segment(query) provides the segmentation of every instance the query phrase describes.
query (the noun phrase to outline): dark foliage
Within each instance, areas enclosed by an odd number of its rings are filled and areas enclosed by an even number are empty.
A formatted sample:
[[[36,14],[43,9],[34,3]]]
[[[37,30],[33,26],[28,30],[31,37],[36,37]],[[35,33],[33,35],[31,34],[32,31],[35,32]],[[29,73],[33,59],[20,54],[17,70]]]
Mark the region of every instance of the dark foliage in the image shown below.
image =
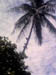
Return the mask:
[[[21,9],[27,13],[19,19],[21,18],[15,23],[15,28],[14,28],[14,31],[15,31],[15,29],[18,29],[22,27],[22,29],[18,37],[19,38],[19,36],[21,36],[24,31],[27,28],[27,26],[31,21],[32,20],[32,24],[33,25],[30,31],[29,36],[31,36],[32,30],[34,27],[36,34],[37,35],[39,42],[40,45],[42,44],[42,27],[44,23],[47,23],[46,25],[47,25],[48,28],[49,28],[50,31],[56,33],[56,29],[52,24],[47,18],[46,16],[50,17],[51,16],[53,19],[56,20],[56,17],[52,14],[55,13],[55,9],[56,9],[56,0],[50,0],[45,2],[45,3],[44,0],[26,0],[30,2],[30,4],[23,4],[20,7],[16,7],[16,8]],[[27,41],[24,47],[24,49],[23,49],[25,51],[25,49],[26,49],[29,42],[30,37],[28,37]],[[16,9],[15,10],[16,11]],[[33,20],[35,20],[33,21]],[[33,22],[34,22],[34,23]],[[22,26],[23,26],[23,27]]]
[[[30,75],[30,72],[27,72],[26,70],[28,67],[29,66],[25,66],[24,63],[23,59],[24,59],[23,55],[20,55],[23,53],[19,53],[19,55],[16,51],[15,53],[16,46],[17,45],[13,44],[9,41],[8,40],[8,39],[4,37],[5,38],[1,37],[0,38],[0,75]]]

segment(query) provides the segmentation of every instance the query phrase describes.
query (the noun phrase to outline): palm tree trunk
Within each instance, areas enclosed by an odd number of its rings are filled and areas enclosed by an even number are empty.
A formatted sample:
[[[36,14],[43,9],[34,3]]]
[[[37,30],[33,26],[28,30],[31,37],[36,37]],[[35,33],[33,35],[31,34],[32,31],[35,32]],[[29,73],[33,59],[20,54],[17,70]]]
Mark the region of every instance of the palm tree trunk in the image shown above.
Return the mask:
[[[23,49],[23,53],[25,53],[26,48],[27,50],[27,44],[28,46],[31,35],[32,31],[34,25],[32,23],[32,26],[30,30],[29,37],[28,35],[27,42],[26,41],[25,45]]]

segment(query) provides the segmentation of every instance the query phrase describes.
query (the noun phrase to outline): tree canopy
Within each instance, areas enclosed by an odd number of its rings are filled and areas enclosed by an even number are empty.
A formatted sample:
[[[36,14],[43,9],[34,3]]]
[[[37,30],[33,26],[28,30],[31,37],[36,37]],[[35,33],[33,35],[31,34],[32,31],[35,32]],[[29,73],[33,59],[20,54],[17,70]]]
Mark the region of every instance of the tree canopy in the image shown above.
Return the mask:
[[[17,53],[16,50],[17,46],[16,48],[16,44],[12,43],[10,43],[12,42],[7,39],[9,38],[4,37],[0,37],[0,75],[31,75],[30,72],[29,72],[25,70],[29,67],[27,66],[25,66],[23,59],[25,59],[21,56],[24,56],[20,54],[22,53]]]
[[[48,1],[44,2],[44,0],[26,0],[30,2],[30,4],[25,3],[18,7],[16,6],[16,7],[14,7],[15,8],[15,12],[17,8],[18,8],[19,11],[21,9],[26,12],[25,15],[24,15],[20,19],[16,21],[15,26],[13,32],[15,32],[15,30],[21,28],[21,30],[18,36],[19,39],[23,33],[22,36],[25,31],[28,25],[32,22],[31,29],[30,29],[29,36],[27,37],[26,42],[23,51],[25,51],[29,42],[31,36],[31,34],[34,27],[35,33],[36,33],[36,36],[38,40],[38,43],[41,45],[42,44],[42,38],[44,38],[42,37],[42,28],[43,26],[46,25],[46,27],[48,27],[49,30],[52,32],[56,34],[56,28],[54,27],[53,24],[49,21],[49,19],[47,18],[47,15],[48,17],[52,17],[53,19],[56,20],[56,16],[52,14],[55,14],[55,9],[56,9],[56,0],[48,0]],[[45,24],[45,23],[47,23]],[[21,27],[22,27],[22,28]],[[29,28],[28,29],[29,29]]]

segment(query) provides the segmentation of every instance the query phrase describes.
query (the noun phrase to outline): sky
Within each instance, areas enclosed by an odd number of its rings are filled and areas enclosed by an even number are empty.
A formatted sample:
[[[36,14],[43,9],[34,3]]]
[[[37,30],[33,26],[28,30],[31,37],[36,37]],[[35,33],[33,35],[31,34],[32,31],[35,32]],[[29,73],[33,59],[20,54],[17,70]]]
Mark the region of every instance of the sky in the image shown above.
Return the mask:
[[[31,73],[33,75],[56,75],[56,37],[55,39],[56,36],[49,31],[47,27],[43,27],[42,30],[43,42],[41,46],[38,45],[38,38],[36,41],[36,36],[34,30],[33,28],[33,30],[30,41],[29,40],[29,44],[27,48],[26,52],[25,52],[28,57],[29,58],[25,59],[25,64],[29,66],[28,69]],[[19,34],[20,30],[19,28],[19,30],[15,32],[16,33],[12,35],[11,33],[13,30],[15,23],[23,14],[23,12],[19,14],[20,13],[13,11],[15,12],[11,11],[7,11],[11,9],[10,8],[17,6],[18,6],[26,1],[27,0],[0,0],[0,35],[4,36],[9,37],[9,38],[11,41],[16,43],[18,47],[17,50],[17,52],[22,51],[25,41],[26,43],[26,34],[28,37],[29,32],[28,34],[28,30],[31,28],[27,29],[27,32],[23,34],[25,35],[21,40],[18,40],[18,42],[16,42],[18,34]],[[53,24],[56,28],[56,23],[51,17],[47,17]]]

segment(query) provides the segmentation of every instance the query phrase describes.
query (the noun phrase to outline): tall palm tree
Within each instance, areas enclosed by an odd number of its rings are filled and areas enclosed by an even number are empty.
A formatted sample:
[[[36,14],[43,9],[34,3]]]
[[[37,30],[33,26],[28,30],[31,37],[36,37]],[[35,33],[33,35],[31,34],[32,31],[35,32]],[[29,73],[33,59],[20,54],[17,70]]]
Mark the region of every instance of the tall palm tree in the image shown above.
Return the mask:
[[[40,46],[42,43],[42,27],[44,24],[44,22],[48,24],[46,24],[47,26],[50,30],[52,32],[56,33],[56,29],[52,24],[46,17],[47,16],[49,16],[56,20],[56,17],[51,13],[55,13],[56,4],[56,0],[50,0],[46,2],[45,2],[42,0],[27,0],[31,3],[29,4],[23,4],[19,7],[15,7],[15,9],[18,9],[16,10],[21,9],[27,13],[21,17],[15,24],[15,27],[13,32],[17,29],[22,27],[22,31],[21,29],[19,36],[17,37],[19,38],[27,27],[28,25],[31,21],[32,19],[32,24],[29,35],[27,39],[27,43],[26,41],[23,51],[24,52],[25,51],[29,42],[33,28],[35,28],[35,31],[39,41]]]

